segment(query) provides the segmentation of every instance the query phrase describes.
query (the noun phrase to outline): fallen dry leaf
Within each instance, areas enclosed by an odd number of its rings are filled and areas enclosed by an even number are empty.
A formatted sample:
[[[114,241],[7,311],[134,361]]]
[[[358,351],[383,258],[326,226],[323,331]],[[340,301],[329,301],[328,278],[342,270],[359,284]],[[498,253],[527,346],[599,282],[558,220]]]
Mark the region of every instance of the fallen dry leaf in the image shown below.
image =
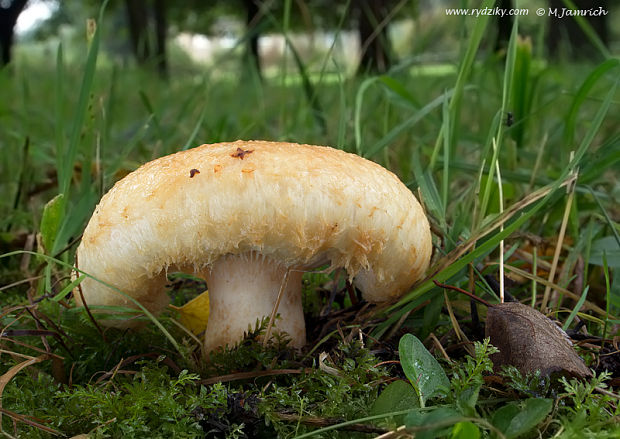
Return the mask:
[[[180,307],[170,305],[170,307],[178,311],[180,315],[179,317],[180,323],[188,329],[194,334],[199,334],[204,331],[206,328],[209,316],[209,298],[208,291],[205,292],[196,297]]]
[[[0,409],[2,409],[2,397],[4,389],[11,379],[18,373],[23,369],[29,366],[43,361],[49,358],[49,354],[43,354],[37,357],[31,357],[27,360],[17,364],[12,367],[0,377]],[[0,424],[2,421],[2,412],[0,412]]]
[[[566,333],[547,317],[533,308],[516,302],[509,302],[492,306],[487,311],[486,336],[490,338],[491,343],[501,351],[491,357],[497,371],[504,365],[513,365],[523,374],[532,373],[539,369],[544,377],[554,373],[560,373],[583,378],[591,376],[591,372],[574,350],[572,343]]]

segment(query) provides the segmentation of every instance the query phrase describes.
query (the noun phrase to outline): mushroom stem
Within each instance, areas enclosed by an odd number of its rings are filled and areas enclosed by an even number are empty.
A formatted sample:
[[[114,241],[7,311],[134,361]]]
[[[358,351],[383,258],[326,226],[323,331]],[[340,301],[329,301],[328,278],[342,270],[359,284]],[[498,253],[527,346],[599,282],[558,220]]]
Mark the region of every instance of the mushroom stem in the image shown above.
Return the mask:
[[[274,331],[287,333],[291,339],[291,346],[300,347],[305,344],[305,327],[301,295],[301,272],[291,270],[286,277],[287,268],[273,259],[259,253],[252,252],[239,255],[228,255],[217,260],[205,274],[209,291],[210,309],[204,344],[205,355],[221,346],[233,345],[242,339],[245,333],[254,329],[262,319],[271,315],[277,300],[282,283],[286,281],[277,312],[279,316],[272,327]]]

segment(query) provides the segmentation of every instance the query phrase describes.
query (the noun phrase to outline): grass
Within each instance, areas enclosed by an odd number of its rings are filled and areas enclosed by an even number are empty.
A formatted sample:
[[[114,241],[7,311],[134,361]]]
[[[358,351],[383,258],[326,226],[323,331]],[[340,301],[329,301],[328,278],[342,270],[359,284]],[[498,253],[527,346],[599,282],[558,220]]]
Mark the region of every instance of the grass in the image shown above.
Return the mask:
[[[514,437],[518,420],[528,427],[524,437],[618,437],[618,371],[603,372],[620,362],[611,342],[618,334],[620,299],[620,220],[618,59],[608,56],[599,64],[549,60],[514,30],[505,57],[487,51],[488,20],[461,21],[466,38],[451,65],[399,65],[387,75],[357,78],[329,71],[327,60],[318,75],[304,68],[261,81],[206,70],[174,75],[168,84],[146,71],[116,65],[98,48],[105,35],[95,31],[79,48],[81,62],[68,61],[63,46],[50,64],[25,59],[0,73],[2,83],[11,85],[0,90],[0,291],[2,297],[0,360],[1,427],[6,436],[37,437],[90,433],[92,437],[202,437],[207,430],[217,437],[372,437],[407,426],[400,434],[419,437]],[[177,315],[171,310],[139,331],[102,330],[69,296],[74,284],[69,275],[80,234],[98,199],[114,182],[144,162],[187,147],[240,138],[270,139],[334,145],[374,160],[394,171],[422,200],[431,217],[435,248],[430,275],[396,302],[367,309],[355,305],[340,291],[331,313],[322,317],[333,276],[312,273],[306,277],[304,302],[310,344],[300,353],[285,348],[285,340],[274,340],[265,348],[257,340],[264,323],[236,349],[218,353],[208,365],[201,359],[199,344],[176,324]],[[467,297],[437,287],[433,280],[467,289],[495,304],[502,293],[494,280],[513,296],[557,319],[567,331],[587,332],[589,338],[577,350],[597,374],[591,380],[553,380],[509,370],[493,375],[489,356],[494,349],[482,340]],[[412,333],[439,359],[433,373],[444,374],[451,385],[419,406],[400,407],[418,388],[398,341]],[[170,292],[176,306],[200,292],[196,283],[178,281]],[[286,29],[288,18],[270,17]],[[508,111],[515,115],[512,127],[505,124]],[[500,259],[507,278],[500,277]]]

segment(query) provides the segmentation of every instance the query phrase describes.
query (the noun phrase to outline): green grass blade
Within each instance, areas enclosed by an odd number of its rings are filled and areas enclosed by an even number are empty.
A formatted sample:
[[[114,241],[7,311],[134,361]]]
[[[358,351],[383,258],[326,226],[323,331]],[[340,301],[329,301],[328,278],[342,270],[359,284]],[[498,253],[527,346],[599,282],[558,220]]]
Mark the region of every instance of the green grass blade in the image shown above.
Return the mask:
[[[377,142],[365,151],[359,153],[364,157],[371,157],[378,153],[394,141],[395,138],[418,123],[431,113],[435,109],[441,105],[447,99],[453,96],[454,90],[449,90],[436,98],[416,112],[407,119],[392,129]],[[361,128],[358,128],[360,125],[358,117],[358,107],[356,104],[356,147],[361,144]],[[375,80],[375,78],[371,78],[370,79]]]
[[[458,131],[456,128],[460,119],[459,117],[461,110],[461,104],[466,84],[471,72],[475,57],[482,39],[485,34],[489,19],[489,15],[485,15],[476,18],[474,28],[470,37],[469,42],[461,62],[454,90],[454,95],[451,100],[450,105],[450,120],[451,124],[442,134],[448,137],[452,154],[456,145]],[[495,2],[494,0],[484,0],[479,8],[492,8]]]
[[[327,51],[324,56],[320,71],[318,80],[317,85],[322,85],[325,73],[327,69],[328,63],[331,58],[339,38],[341,34],[346,20],[349,14],[350,9],[352,0],[347,0],[344,9],[346,12],[342,14],[342,16],[337,25],[332,31],[334,34],[332,43]],[[342,87],[342,69],[336,66],[337,74],[339,79],[338,84]]]
[[[150,124],[152,117],[149,117],[146,122],[142,125],[128,141],[124,143],[120,150],[113,158],[109,164],[107,174],[103,177],[107,180],[114,177],[114,174],[121,169],[122,162],[127,159],[127,158],[132,151],[146,135],[151,125]]]
[[[597,195],[591,187],[587,187],[595,200],[605,219],[614,236],[615,239],[620,247],[620,234],[615,226],[613,221]]]
[[[346,136],[348,131],[347,127],[348,123],[347,108],[347,100],[344,85],[340,72],[338,73],[339,79],[338,83],[339,93],[339,105],[338,134],[337,136],[336,147],[340,149],[345,149],[346,141]]]
[[[514,72],[511,84],[510,109],[517,123],[513,126],[511,131],[516,143],[517,150],[523,148],[524,138],[526,131],[528,118],[524,117],[531,112],[532,91],[535,85],[534,81],[531,75],[532,53],[531,41],[528,39],[523,40],[518,39],[516,46],[514,62]],[[511,49],[509,45],[509,57],[511,53]],[[509,110],[506,107],[504,111]]]
[[[566,121],[564,137],[565,137],[565,142],[569,147],[573,144],[577,121],[577,117],[580,107],[587,98],[592,89],[604,75],[611,70],[620,66],[620,59],[613,58],[602,63],[589,74],[577,92],[574,98],[567,116]]]
[[[190,136],[181,150],[186,150],[193,146],[197,136],[201,128],[207,113],[208,106],[204,105],[196,124]]]
[[[386,75],[382,75],[377,79],[382,83],[392,92],[401,98],[405,102],[412,107],[417,108],[420,106],[417,100],[402,83],[391,77]]]
[[[361,118],[362,111],[363,107],[363,99],[364,95],[371,85],[380,79],[377,77],[371,77],[364,80],[359,87],[355,99],[354,122],[355,146],[357,155],[363,156],[362,147]]]
[[[450,136],[444,134],[443,139],[443,151],[444,159],[442,171],[442,203],[445,209],[448,205],[449,199],[450,169],[450,159],[452,155],[449,140]],[[446,99],[443,103],[442,109],[443,119],[443,124],[442,129],[446,129],[451,126],[451,117],[449,109],[448,100]],[[446,215],[446,211],[444,210],[443,214]]]
[[[153,122],[158,138],[162,139],[164,137],[164,133],[158,116],[147,94],[142,90],[139,91],[139,96],[142,103],[149,114],[149,117]]]
[[[64,288],[58,294],[50,299],[56,302],[57,302],[63,299],[72,291],[79,285],[86,276],[84,275],[80,275],[79,277],[74,280],[70,283]]]
[[[62,193],[61,182],[64,182],[67,178],[65,175],[64,156],[65,158],[65,126],[66,124],[64,116],[63,104],[66,98],[64,91],[65,76],[62,44],[59,44],[57,52],[56,61],[55,97],[55,122],[56,164],[57,176],[59,184],[59,192]]]
[[[554,194],[569,177],[573,169],[577,168],[586,151],[598,132],[613,100],[620,79],[618,79],[610,89],[592,121],[588,131],[575,154],[573,160],[564,169],[560,176],[554,183],[547,187],[548,193],[528,211],[517,218],[513,222],[478,246],[475,250],[459,258],[453,263],[436,274],[432,279],[428,279],[385,311],[389,312],[428,291],[434,286],[433,279],[442,282],[450,278],[478,258],[483,256],[492,251],[500,242],[506,238],[542,209]],[[454,251],[471,246],[471,239]]]
[[[607,262],[606,254],[603,252],[603,272],[605,280],[606,294],[606,314],[605,323],[603,331],[603,340],[607,338],[608,324],[610,317],[610,309],[611,305],[615,302],[614,298],[611,293],[612,293],[611,289],[609,269]]]
[[[572,311],[564,324],[562,328],[566,332],[570,326],[570,325],[583,305],[587,297],[587,294],[589,290],[589,286],[590,285],[586,286],[579,300]]]
[[[310,79],[308,70],[301,57],[291,40],[289,36],[289,31],[291,0],[285,0],[284,7],[284,18],[281,26],[272,14],[268,13],[264,16],[275,28],[280,28],[286,44],[286,47],[290,50],[302,81],[302,87],[315,121],[320,130],[323,135],[327,135],[327,123],[326,116],[315,89]],[[283,86],[285,83],[285,75],[282,76]],[[282,59],[284,64],[285,58]]]
[[[518,25],[518,21],[515,16],[515,22],[512,31],[507,53],[502,92],[502,105],[499,114],[500,121],[508,108],[508,101],[512,87],[517,49]],[[502,145],[504,124],[499,122],[495,139],[496,147],[492,149],[493,153],[491,160],[489,164],[488,178],[482,192],[483,196],[480,205],[480,211],[478,217],[481,221],[487,213],[492,188],[494,184],[494,175]]]
[[[43,245],[47,254],[53,254],[53,250],[54,242],[59,232],[64,215],[65,198],[63,194],[58,194],[47,203],[45,204],[42,215],[40,227],[40,231]]]
[[[300,56],[287,34],[285,34],[285,39],[287,46],[293,55],[294,60],[302,79],[302,86],[316,123],[323,135],[327,135],[327,122],[325,114],[314,87],[310,79],[307,69]]]
[[[609,58],[612,56],[609,50],[601,40],[596,32],[591,25],[583,16],[577,14],[572,16],[588,39],[589,39],[592,44],[601,54],[605,58]],[[572,0],[563,0],[564,4],[569,8],[573,10],[581,10],[575,4]],[[567,17],[565,18],[570,19],[571,17]]]
[[[588,154],[584,159],[584,164],[580,171],[579,183],[586,184],[596,180],[608,169],[618,169],[620,161],[620,134],[617,134],[606,141],[593,152]]]
[[[429,168],[425,173],[422,169],[420,154],[418,148],[414,148],[412,152],[412,166],[415,180],[421,191],[425,207],[431,214],[435,218],[439,221],[440,227],[445,233],[447,227],[445,212],[445,207],[443,204]]]
[[[60,188],[60,192],[67,195],[69,191],[73,167],[75,163],[80,142],[81,133],[88,107],[96,69],[96,65],[99,51],[101,28],[103,13],[108,2],[106,0],[101,7],[97,24],[97,28],[92,38],[88,52],[84,73],[80,89],[78,101],[74,117],[69,141],[67,149],[62,159],[63,181],[59,180]]]
[[[158,319],[139,302],[134,298],[125,293],[119,289],[108,283],[98,279],[86,272],[77,268],[70,264],[56,258],[55,258],[30,251],[20,250],[2,254],[0,255],[0,259],[27,254],[41,257],[46,260],[49,264],[56,263],[67,269],[79,272],[83,276],[87,277],[111,289],[126,298],[138,307],[158,328],[178,351],[182,354],[180,347],[172,335],[166,330]]]

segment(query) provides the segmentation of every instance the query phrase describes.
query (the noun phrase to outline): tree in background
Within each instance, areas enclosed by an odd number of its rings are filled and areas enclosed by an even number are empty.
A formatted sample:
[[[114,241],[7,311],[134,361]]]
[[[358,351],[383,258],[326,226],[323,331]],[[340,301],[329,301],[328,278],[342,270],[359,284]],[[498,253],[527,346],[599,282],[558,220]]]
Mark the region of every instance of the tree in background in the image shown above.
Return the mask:
[[[507,14],[503,16],[500,14],[497,18],[497,33],[495,45],[495,50],[499,52],[500,51],[504,51],[507,49],[511,34],[514,20],[512,15]],[[504,10],[512,9],[512,0],[496,0],[496,6]]]
[[[549,21],[547,37],[547,48],[550,56],[560,56],[563,42],[565,47],[571,49],[568,55],[572,58],[590,58],[598,56],[599,52],[595,50],[590,40],[582,30],[578,23],[573,17],[565,16],[560,19],[549,15]],[[608,32],[607,15],[601,15],[599,16],[587,16],[583,17],[592,27],[604,45],[608,47],[609,37]],[[595,6],[591,0],[573,0],[576,10],[592,9],[599,6],[597,3]],[[567,7],[563,0],[549,0],[549,8],[558,10],[558,12]],[[603,9],[607,9],[603,4]]]
[[[210,34],[214,24],[219,23],[222,17],[235,17],[241,25],[245,25],[245,32],[240,43],[245,45],[245,66],[255,69],[260,76],[259,37],[266,32],[281,33],[286,2],[275,0],[210,0],[185,0],[181,3],[162,0],[110,0],[106,9],[106,16],[117,23],[114,27],[117,31],[111,40],[118,41],[123,38],[138,64],[147,68],[154,68],[163,78],[168,76],[168,58],[166,43],[170,28],[180,31]],[[404,4],[416,4],[417,0],[351,0],[347,2],[334,2],[330,0],[295,0],[290,3],[290,13],[287,19],[287,30],[312,33],[317,29],[333,30],[342,28],[356,31],[360,37],[362,52],[358,73],[382,73],[388,70],[394,61],[392,49],[388,36],[388,26]],[[95,16],[101,5],[100,0],[85,0],[81,2],[60,2],[48,25],[41,28],[40,38],[54,34],[60,24],[67,23],[80,27],[81,22],[76,16]],[[13,17],[11,25],[0,25],[0,32],[11,30],[10,39],[6,36],[5,41],[12,41],[12,30],[17,16],[28,0],[0,0],[0,6],[10,2],[10,8],[0,8],[1,20]],[[124,45],[117,45],[113,50],[124,50]],[[3,45],[3,50],[10,50],[10,45]]]
[[[14,30],[18,17],[24,8],[28,0],[13,0],[8,2],[4,2],[0,1],[0,47],[2,59],[2,65],[7,65],[11,60],[11,54],[14,38]]]
[[[357,15],[357,26],[361,47],[361,58],[358,73],[370,72],[375,73],[385,73],[391,67],[393,60],[393,56],[387,30],[390,18],[390,11],[392,2],[383,0],[356,0],[351,12]]]
[[[260,30],[262,23],[263,14],[259,0],[243,0],[246,13],[246,28],[247,36],[246,59],[248,62],[248,66],[253,65],[260,78],[261,76],[261,68],[259,52],[259,46]]]
[[[167,30],[168,26],[167,21],[166,0],[125,0],[129,28],[129,32],[132,48],[138,64],[142,65],[146,65],[150,64],[155,66],[160,76],[165,79],[168,75],[168,66],[166,48]]]
[[[391,0],[353,0],[349,3],[330,0],[295,0],[290,8],[289,29],[295,31],[304,30],[312,33],[316,28],[335,29],[339,26],[358,31],[362,52],[358,73],[382,73],[387,71],[394,61],[392,48],[388,36],[389,24],[404,4],[417,3]],[[207,3],[197,0],[186,0],[185,6],[186,12],[184,16],[180,15],[180,7],[172,12],[181,28],[206,34],[218,13],[227,13],[243,20],[246,26],[244,42],[246,46],[245,55],[247,65],[255,66],[260,75],[259,38],[265,32],[282,32],[281,26],[285,2],[270,0],[213,0]],[[191,10],[191,14],[186,13]]]

